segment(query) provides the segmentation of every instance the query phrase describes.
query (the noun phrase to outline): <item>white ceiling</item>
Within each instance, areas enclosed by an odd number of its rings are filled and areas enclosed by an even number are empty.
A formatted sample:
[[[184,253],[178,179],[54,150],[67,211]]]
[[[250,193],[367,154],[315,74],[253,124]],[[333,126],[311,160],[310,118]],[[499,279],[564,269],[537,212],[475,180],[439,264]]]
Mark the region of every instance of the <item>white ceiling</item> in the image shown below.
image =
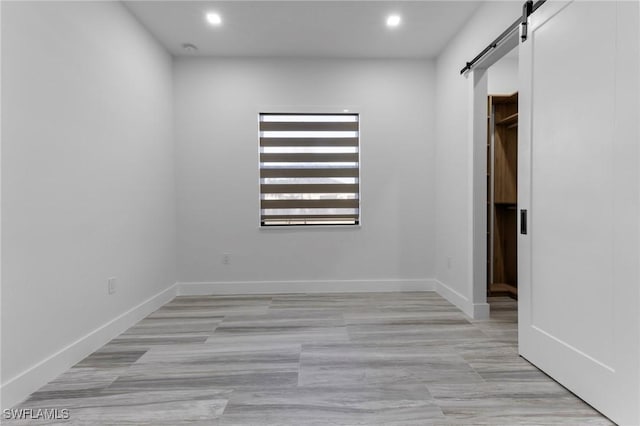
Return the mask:
[[[401,58],[432,58],[438,55],[447,43],[479,7],[481,1],[330,1],[126,1],[124,3],[145,27],[174,55],[306,57]],[[213,10],[222,16],[223,24],[217,28],[206,23],[204,14]],[[402,24],[393,30],[385,26],[385,18],[391,13],[401,14]],[[197,46],[197,52],[188,53],[182,47],[186,42]]]

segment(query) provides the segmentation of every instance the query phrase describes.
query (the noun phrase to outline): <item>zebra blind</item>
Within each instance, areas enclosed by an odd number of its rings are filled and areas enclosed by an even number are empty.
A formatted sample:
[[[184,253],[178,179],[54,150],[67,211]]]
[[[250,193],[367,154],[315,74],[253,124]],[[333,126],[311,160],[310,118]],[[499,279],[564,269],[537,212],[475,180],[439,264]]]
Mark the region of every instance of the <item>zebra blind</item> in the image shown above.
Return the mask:
[[[260,115],[260,201],[262,226],[315,225],[358,225],[360,215],[359,192],[359,114],[264,114]]]

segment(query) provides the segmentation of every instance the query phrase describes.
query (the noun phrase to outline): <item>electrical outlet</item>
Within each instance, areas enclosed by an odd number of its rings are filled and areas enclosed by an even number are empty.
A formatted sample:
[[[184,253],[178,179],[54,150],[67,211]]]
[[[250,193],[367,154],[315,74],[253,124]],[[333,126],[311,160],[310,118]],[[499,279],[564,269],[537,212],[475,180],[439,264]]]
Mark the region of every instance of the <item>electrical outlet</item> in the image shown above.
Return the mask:
[[[116,288],[117,278],[113,277],[109,278],[108,279],[108,294],[111,295],[115,293],[116,292]]]
[[[231,263],[231,254],[229,253],[224,253],[222,257],[222,264],[226,265],[230,265]]]

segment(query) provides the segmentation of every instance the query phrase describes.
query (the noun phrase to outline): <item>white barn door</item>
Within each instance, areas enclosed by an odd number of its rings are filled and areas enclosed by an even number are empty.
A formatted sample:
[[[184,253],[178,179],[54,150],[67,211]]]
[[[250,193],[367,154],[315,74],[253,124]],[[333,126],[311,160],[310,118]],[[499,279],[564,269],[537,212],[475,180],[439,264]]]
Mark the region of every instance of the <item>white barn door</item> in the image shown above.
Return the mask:
[[[520,45],[519,201],[519,209],[527,210],[527,233],[519,235],[519,334],[521,355],[614,421],[622,425],[640,425],[640,275],[639,270],[640,210],[639,206],[640,80],[640,15],[638,1],[578,1],[560,2],[548,1],[531,16],[528,40]]]

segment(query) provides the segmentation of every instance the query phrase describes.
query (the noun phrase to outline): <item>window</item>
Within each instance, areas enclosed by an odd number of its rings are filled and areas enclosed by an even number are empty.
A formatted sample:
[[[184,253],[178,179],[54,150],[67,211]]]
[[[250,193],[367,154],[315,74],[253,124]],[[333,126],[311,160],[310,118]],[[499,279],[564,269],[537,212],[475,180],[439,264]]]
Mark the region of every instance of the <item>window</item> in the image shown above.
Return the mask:
[[[359,114],[264,114],[260,115],[260,192],[261,226],[326,225],[358,225],[360,216],[359,165]]]

